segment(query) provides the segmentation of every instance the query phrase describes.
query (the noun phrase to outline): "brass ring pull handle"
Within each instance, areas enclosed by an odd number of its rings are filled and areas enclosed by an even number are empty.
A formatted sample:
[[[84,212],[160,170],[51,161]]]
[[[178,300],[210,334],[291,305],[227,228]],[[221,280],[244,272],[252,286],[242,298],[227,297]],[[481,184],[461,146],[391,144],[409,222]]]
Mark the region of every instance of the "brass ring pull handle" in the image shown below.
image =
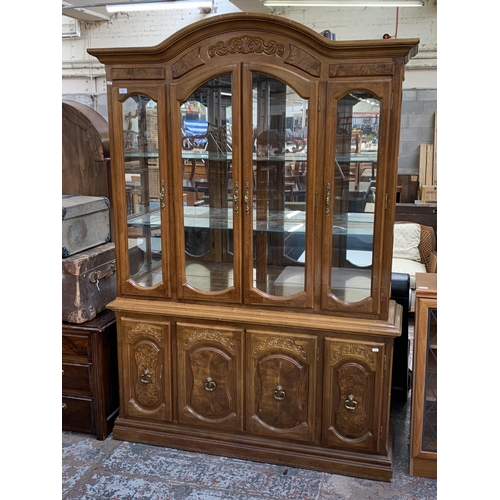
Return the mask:
[[[208,377],[204,385],[206,391],[211,392],[215,391],[215,390],[217,386],[215,382],[213,381],[211,377]]]
[[[140,375],[140,382],[146,385],[151,383],[152,382],[152,378],[147,369]]]
[[[346,409],[350,410],[354,410],[356,409],[358,404],[357,401],[354,400],[354,395],[350,394],[346,400],[344,401],[344,405]]]
[[[237,214],[239,213],[239,209],[238,200],[239,199],[238,194],[238,182],[236,182],[235,185],[235,189],[233,197],[234,206],[234,210],[235,214]]]
[[[62,410],[68,409],[67,408],[67,404],[66,403],[62,403]]]
[[[245,187],[245,194],[244,198],[245,206],[245,213],[248,214],[249,212],[249,184],[250,183],[246,182]]]
[[[273,394],[274,399],[278,401],[280,401],[284,400],[286,396],[286,392],[283,389],[281,385],[278,385],[276,389]]]
[[[327,183],[326,190],[326,203],[325,216],[328,217],[329,217],[330,213],[330,195],[331,187],[330,183]]]

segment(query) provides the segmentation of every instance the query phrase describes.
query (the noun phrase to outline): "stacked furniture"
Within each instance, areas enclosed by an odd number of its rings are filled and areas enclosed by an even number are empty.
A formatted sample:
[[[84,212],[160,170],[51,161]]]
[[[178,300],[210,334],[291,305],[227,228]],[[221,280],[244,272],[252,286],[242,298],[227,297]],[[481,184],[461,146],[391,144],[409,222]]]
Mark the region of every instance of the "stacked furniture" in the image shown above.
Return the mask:
[[[93,110],[81,104],[63,101],[63,185],[62,210],[62,427],[66,430],[94,433],[99,440],[105,439],[110,433],[119,408],[116,332],[116,321],[114,313],[106,308],[106,304],[116,297],[115,247],[111,240],[110,206],[107,180],[109,147],[107,122]]]
[[[114,421],[118,414],[119,407],[116,332],[116,321],[113,311],[106,310],[92,320],[79,324],[62,322],[62,429],[95,434],[97,439],[103,440],[111,433]]]
[[[404,65],[417,51],[418,39],[332,42],[296,22],[270,15],[247,13],[216,16],[183,29],[155,47],[88,49],[106,68],[112,161],[111,181],[117,265],[117,298],[108,305],[117,316],[120,393],[120,414],[113,429],[114,438],[384,480],[392,478],[392,434],[389,416],[394,339],[401,335],[402,307],[390,299],[393,234],[399,136]],[[371,203],[348,205],[356,189],[349,173],[356,162],[369,164],[377,194]],[[184,133],[185,119],[208,121],[209,137],[195,142]],[[352,133],[361,112],[366,119],[360,153],[351,152]],[[350,260],[357,247],[367,247],[372,251],[368,265],[357,266]],[[289,196],[295,165],[301,164],[301,197]],[[308,130],[300,149],[294,146],[287,130]],[[190,185],[191,165],[203,170],[197,186]],[[135,198],[132,203],[127,191],[133,174]]]

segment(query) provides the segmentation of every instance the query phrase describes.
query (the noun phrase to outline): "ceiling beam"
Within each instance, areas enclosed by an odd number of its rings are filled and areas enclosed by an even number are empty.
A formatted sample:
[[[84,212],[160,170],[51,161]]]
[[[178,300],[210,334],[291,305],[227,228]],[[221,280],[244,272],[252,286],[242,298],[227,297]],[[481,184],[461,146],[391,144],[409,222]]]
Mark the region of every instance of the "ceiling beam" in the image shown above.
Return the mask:
[[[110,17],[106,10],[105,6],[93,7],[78,7],[78,2],[74,2],[70,3],[62,0],[62,15],[75,19],[82,21],[89,22],[106,21],[110,20]],[[82,5],[82,2],[79,3]]]
[[[254,12],[271,13],[274,9],[264,6],[260,0],[228,0],[237,7],[244,12]]]

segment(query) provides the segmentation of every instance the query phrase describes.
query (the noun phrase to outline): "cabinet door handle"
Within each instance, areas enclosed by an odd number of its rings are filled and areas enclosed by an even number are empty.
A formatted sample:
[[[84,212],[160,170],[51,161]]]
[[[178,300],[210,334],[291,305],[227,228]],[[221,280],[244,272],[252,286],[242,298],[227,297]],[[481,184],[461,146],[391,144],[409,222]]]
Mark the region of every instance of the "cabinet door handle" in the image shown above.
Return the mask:
[[[67,408],[67,404],[66,403],[62,403],[62,410],[68,409]]]
[[[283,389],[281,385],[278,385],[276,389],[273,394],[274,399],[278,401],[284,400],[286,396],[286,392]]]
[[[215,382],[213,381],[211,377],[208,377],[204,385],[206,391],[211,392],[215,391],[215,390],[217,386]]]
[[[236,182],[235,185],[235,189],[233,197],[234,206],[234,210],[235,214],[237,214],[239,213],[238,196],[238,182]]]
[[[248,214],[249,212],[249,184],[250,183],[246,182],[245,187],[245,194],[244,198],[245,206],[245,213]]]
[[[327,183],[326,190],[325,210],[325,216],[328,217],[329,217],[330,213],[330,195],[331,187],[330,183]]]
[[[350,410],[354,410],[356,409],[358,404],[357,401],[354,400],[354,395],[350,394],[346,400],[344,401],[344,405],[346,409]]]
[[[161,190],[159,194],[159,198],[161,202],[161,208],[163,212],[165,209],[165,184],[163,179],[161,182]]]
[[[149,385],[152,381],[152,378],[147,369],[140,375],[140,382],[147,385],[148,383]]]

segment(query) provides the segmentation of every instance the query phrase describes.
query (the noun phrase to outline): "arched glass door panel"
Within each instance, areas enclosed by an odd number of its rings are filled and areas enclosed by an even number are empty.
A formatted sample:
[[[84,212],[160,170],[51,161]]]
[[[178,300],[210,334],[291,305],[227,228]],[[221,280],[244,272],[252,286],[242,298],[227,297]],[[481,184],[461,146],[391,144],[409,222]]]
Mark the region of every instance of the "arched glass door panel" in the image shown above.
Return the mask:
[[[236,189],[233,185],[232,154],[232,76],[228,74],[213,79],[198,87],[185,101],[180,104],[182,153],[182,197],[184,221],[185,272],[187,284],[203,292],[220,292],[234,286],[233,245],[233,204],[235,199]]]
[[[254,72],[252,76],[253,162],[252,185],[248,181],[244,188],[244,198],[253,200],[252,206],[245,205],[246,212],[252,210],[253,230],[253,280],[252,287],[266,294],[281,297],[293,295],[305,291],[306,232],[306,189],[308,149],[308,99],[301,98],[292,88],[282,81],[271,76]]]
[[[331,293],[345,303],[357,303],[371,296],[374,223],[378,154],[378,137],[380,121],[380,101],[367,92],[354,90],[338,101],[336,113],[336,129],[335,160],[333,176],[326,185],[327,210],[331,213],[332,220]]]
[[[123,135],[128,235],[129,269],[129,278],[137,285],[144,287],[152,287],[162,282],[162,255],[160,210],[162,192],[165,193],[159,181],[158,136],[157,102],[146,95],[136,94],[127,98],[121,105]]]

